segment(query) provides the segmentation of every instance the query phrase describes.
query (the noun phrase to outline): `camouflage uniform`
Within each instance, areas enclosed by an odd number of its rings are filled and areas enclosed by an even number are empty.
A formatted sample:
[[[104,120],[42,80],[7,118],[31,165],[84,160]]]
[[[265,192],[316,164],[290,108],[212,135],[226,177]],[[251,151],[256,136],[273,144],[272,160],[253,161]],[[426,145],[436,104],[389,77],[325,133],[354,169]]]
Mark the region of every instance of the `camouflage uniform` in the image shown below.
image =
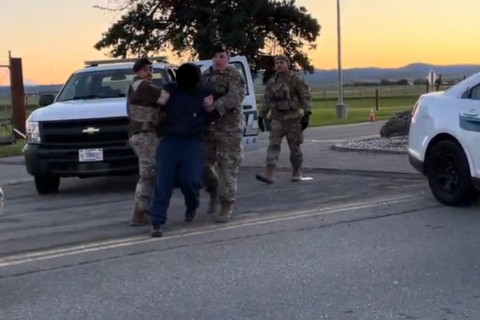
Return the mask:
[[[210,73],[202,75],[202,83],[210,87],[214,94],[214,106],[221,116],[219,120],[205,131],[204,141],[205,149],[205,160],[204,185],[206,190],[210,195],[210,202],[209,213],[215,213],[217,195],[221,205],[221,209],[217,218],[218,223],[230,220],[231,211],[236,199],[238,170],[243,160],[243,148],[242,141],[245,125],[242,102],[246,94],[244,78],[237,69],[231,66],[227,66],[226,70],[222,73],[211,68]]]
[[[148,223],[148,211],[154,186],[155,155],[158,143],[159,105],[164,105],[168,98],[168,93],[164,90],[158,87],[151,85],[148,81],[136,78],[128,90],[127,95],[127,110],[130,122],[128,128],[129,142],[139,160],[139,180],[136,187],[134,198],[134,206],[131,224],[136,225]]]
[[[285,135],[290,151],[290,160],[293,170],[292,177],[292,181],[301,181],[301,174],[300,170],[303,163],[303,153],[301,147],[303,140],[303,131],[308,125],[308,120],[311,113],[311,96],[310,89],[300,75],[292,70],[284,73],[277,73],[270,78],[266,85],[263,105],[259,113],[259,118],[264,119],[270,114],[270,142],[268,147],[266,161],[267,171],[265,175],[257,175],[258,180],[269,183],[273,183],[274,179],[274,173],[278,160],[281,149],[281,143]]]

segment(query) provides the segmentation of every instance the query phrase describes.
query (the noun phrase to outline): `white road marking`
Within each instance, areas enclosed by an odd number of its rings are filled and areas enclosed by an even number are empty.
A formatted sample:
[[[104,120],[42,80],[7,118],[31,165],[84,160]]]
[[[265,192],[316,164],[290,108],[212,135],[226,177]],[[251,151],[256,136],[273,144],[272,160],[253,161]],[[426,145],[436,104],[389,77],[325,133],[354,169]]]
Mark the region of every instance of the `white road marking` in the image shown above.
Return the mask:
[[[248,218],[242,221],[232,222],[227,225],[215,225],[199,228],[193,231],[183,230],[174,231],[161,238],[153,238],[142,236],[138,236],[115,240],[102,241],[88,244],[56,249],[16,255],[5,257],[0,259],[0,268],[9,267],[32,262],[36,262],[69,256],[101,251],[142,244],[169,240],[179,238],[183,238],[202,235],[245,227],[285,221],[336,213],[365,209],[381,206],[386,206],[404,203],[421,199],[425,196],[418,195],[413,195],[385,198],[374,199],[367,201],[358,202],[346,205],[342,205],[299,211],[287,212],[260,218]]]

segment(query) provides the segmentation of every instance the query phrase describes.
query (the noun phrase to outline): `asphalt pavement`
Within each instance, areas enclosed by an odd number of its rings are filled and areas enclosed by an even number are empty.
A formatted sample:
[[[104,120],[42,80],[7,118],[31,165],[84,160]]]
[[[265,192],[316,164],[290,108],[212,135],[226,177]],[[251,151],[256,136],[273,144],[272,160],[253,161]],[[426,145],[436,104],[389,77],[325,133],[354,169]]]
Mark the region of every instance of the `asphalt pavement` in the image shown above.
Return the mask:
[[[478,204],[464,209],[444,207],[432,198],[423,177],[409,166],[406,155],[335,151],[330,149],[332,144],[341,140],[377,135],[382,122],[308,129],[305,139],[305,176],[311,179],[296,184],[289,181],[290,172],[287,146],[283,147],[276,184],[268,186],[254,180],[254,174],[264,166],[266,135],[260,137],[258,150],[246,152],[239,179],[238,203],[234,220],[227,224],[215,224],[204,211],[205,200],[197,220],[187,225],[183,221],[183,200],[179,192],[175,192],[164,239],[153,239],[148,236],[149,227],[131,228],[128,224],[135,178],[64,179],[59,194],[46,197],[37,195],[30,177],[25,172],[21,158],[0,159],[0,181],[5,193],[5,208],[0,223],[0,319],[73,319],[400,319],[480,319],[480,281],[478,248],[480,220]]]
[[[12,320],[93,319],[276,319],[362,319],[367,320],[402,319],[480,319],[480,258],[478,252],[480,217],[477,210],[444,208],[428,197],[399,203],[392,203],[354,209],[339,209],[324,213],[320,212],[294,217],[272,217],[265,223],[233,224],[228,227],[161,239],[147,239],[74,249],[47,256],[28,257],[0,267],[1,296],[0,305],[0,318]]]

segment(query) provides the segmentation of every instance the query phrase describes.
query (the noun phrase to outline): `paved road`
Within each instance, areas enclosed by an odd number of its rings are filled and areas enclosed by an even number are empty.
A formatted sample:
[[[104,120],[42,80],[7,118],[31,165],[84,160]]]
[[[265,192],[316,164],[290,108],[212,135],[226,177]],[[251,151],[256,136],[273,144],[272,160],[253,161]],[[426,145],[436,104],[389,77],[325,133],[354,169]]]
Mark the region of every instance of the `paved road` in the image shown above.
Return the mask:
[[[372,204],[350,208],[345,206],[294,216],[271,215],[262,221],[236,223],[214,230],[207,228],[161,239],[139,238],[84,247],[18,258],[0,266],[1,297],[0,302],[0,318],[12,320],[97,319],[276,319],[363,319],[368,320],[383,319],[480,319],[480,258],[478,254],[480,218],[477,207],[468,209],[444,208],[428,197],[381,205]]]
[[[384,155],[336,152],[328,149],[333,140],[376,134],[380,123],[363,125],[311,130],[305,139],[306,167],[304,175],[313,179],[299,183],[289,183],[288,154],[283,152],[276,185],[267,186],[254,181],[254,172],[263,166],[264,150],[248,152],[240,174],[237,213],[235,220],[228,225],[216,225],[203,213],[191,224],[183,224],[183,201],[178,192],[174,196],[165,239],[148,238],[148,228],[132,228],[127,225],[135,178],[93,179],[86,180],[64,179],[59,195],[39,197],[16,159],[0,160],[0,177],[5,183],[6,204],[0,225],[0,319],[307,319],[446,319],[479,318],[480,302],[478,267],[478,206],[464,210],[441,207],[431,196],[422,177],[410,169],[404,155]]]
[[[132,194],[136,181],[136,177],[119,178],[79,179],[63,179],[60,193],[52,196],[37,196],[33,182],[20,180],[4,185],[5,199],[4,213],[0,218],[0,256],[30,251],[136,235],[144,235],[148,233],[148,228],[132,228],[128,226],[132,200]],[[377,198],[393,196],[399,194],[414,194],[425,191],[425,182],[418,174],[411,174],[376,172],[361,170],[350,170],[346,172],[342,169],[321,168],[324,162],[315,162],[318,155],[323,156],[328,153],[338,158],[328,162],[337,165],[342,163],[342,159],[351,163],[352,155],[329,150],[330,143],[317,137],[326,137],[328,142],[335,136],[348,137],[364,135],[378,130],[379,124],[372,124],[342,127],[321,128],[314,130],[307,136],[306,161],[312,164],[305,169],[304,174],[312,179],[299,184],[289,182],[288,153],[283,152],[279,171],[277,175],[278,183],[272,186],[267,186],[256,181],[254,175],[262,165],[265,154],[265,148],[246,153],[245,162],[240,172],[238,202],[236,209],[237,219],[245,219],[258,215],[264,215],[322,207],[334,204],[359,201],[370,201]],[[170,212],[168,227],[174,231],[185,227],[183,222],[184,206],[180,193],[177,189]],[[189,228],[212,224],[211,216],[200,214],[198,218]],[[16,170],[24,170],[23,165],[17,161],[2,165],[3,173]],[[405,160],[403,156],[389,155],[400,161]],[[203,210],[207,199],[203,200]],[[318,154],[309,154],[313,150]],[[363,161],[360,157],[358,163]],[[386,164],[392,162],[382,161]]]
[[[132,191],[137,181],[133,178],[110,179],[68,180],[63,184],[61,193],[46,197],[37,195],[33,185],[29,182],[4,187],[5,193],[10,195],[6,202],[3,216],[0,216],[0,256],[20,252],[84,242],[135,235],[148,234],[148,228],[131,228],[128,224],[132,199]],[[424,182],[416,177],[374,175],[370,173],[351,175],[311,170],[304,173],[314,179],[301,184],[289,182],[290,172],[279,172],[278,183],[272,186],[263,185],[255,180],[253,170],[243,169],[240,177],[238,203],[236,210],[239,219],[272,213],[284,212],[321,207],[337,203],[352,201],[367,201],[375,198],[395,195],[399,193],[412,194],[425,190]],[[184,227],[183,219],[184,205],[180,192],[176,190],[169,216],[169,228],[173,230]],[[193,226],[211,224],[210,217],[201,213]],[[205,211],[206,197],[202,205],[201,211]]]

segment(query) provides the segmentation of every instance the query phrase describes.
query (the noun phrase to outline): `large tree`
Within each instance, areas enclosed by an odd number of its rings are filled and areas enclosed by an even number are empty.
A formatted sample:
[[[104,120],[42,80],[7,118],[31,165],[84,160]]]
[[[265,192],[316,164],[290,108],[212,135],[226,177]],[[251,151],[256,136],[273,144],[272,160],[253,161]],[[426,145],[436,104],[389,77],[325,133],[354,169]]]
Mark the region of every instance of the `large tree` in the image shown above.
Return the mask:
[[[122,15],[102,36],[101,40],[93,46],[98,50],[109,49],[112,57],[120,57],[156,54],[161,51],[169,50],[192,59],[210,59],[212,55],[211,46],[213,42],[220,40],[232,49],[232,53],[247,56],[254,72],[265,67],[262,63],[262,56],[282,53],[289,56],[295,66],[310,72],[314,70],[306,51],[316,48],[314,43],[319,35],[320,27],[316,19],[312,18],[304,7],[297,7],[294,0],[273,1],[269,0],[123,0],[118,8],[101,8],[107,10],[122,10]]]

